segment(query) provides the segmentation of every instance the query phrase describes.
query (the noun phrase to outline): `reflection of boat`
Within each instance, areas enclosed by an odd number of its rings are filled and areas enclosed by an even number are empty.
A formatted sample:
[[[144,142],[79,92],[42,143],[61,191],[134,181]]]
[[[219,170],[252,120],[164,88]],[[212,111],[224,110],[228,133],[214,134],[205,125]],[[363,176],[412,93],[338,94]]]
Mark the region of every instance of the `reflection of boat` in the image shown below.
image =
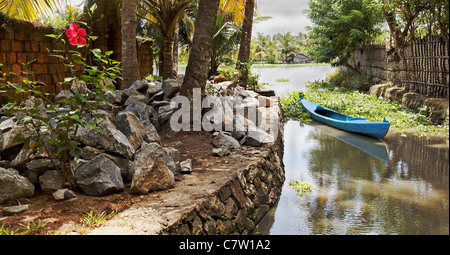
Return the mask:
[[[309,101],[303,98],[303,95],[301,95],[301,102],[304,108],[311,114],[312,118],[316,120],[337,128],[347,131],[361,134],[376,138],[383,138],[387,133],[389,129],[390,122],[385,119],[381,122],[375,122],[369,121],[363,118],[356,118],[341,114],[337,112],[319,105],[315,103]]]
[[[380,140],[357,134],[345,132],[323,124],[315,121],[311,121],[310,125],[320,129],[321,130],[326,133],[333,136],[338,139],[361,150],[370,155],[382,160],[385,164],[389,164],[389,156],[386,148],[384,143]]]

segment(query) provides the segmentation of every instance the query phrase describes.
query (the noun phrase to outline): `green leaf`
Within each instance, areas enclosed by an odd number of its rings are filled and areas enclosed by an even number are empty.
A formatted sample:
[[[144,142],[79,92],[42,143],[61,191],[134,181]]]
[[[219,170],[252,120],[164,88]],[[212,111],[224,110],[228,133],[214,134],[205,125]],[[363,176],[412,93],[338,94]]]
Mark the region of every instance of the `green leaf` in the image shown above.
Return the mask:
[[[101,50],[97,48],[92,50],[91,50],[95,57],[99,58],[100,59],[102,57]]]

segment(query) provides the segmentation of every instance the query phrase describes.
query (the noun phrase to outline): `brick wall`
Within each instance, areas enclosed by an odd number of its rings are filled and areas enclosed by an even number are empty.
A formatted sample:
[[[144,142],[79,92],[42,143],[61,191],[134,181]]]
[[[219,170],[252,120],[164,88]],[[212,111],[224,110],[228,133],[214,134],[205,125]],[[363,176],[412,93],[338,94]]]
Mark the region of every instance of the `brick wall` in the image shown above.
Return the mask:
[[[61,60],[57,58],[48,56],[48,52],[61,47],[54,43],[54,39],[46,36],[48,34],[56,33],[52,27],[47,25],[12,19],[0,15],[0,64],[3,64],[0,70],[5,73],[13,72],[19,74],[24,68],[22,64],[37,59],[31,66],[31,68],[35,75],[31,78],[42,82],[48,85],[40,88],[43,93],[57,93],[62,89],[58,83],[64,81],[65,77],[71,76],[70,70],[67,66],[63,65]],[[121,40],[120,25],[114,1],[96,0],[98,7],[93,19],[99,19],[102,13],[104,17],[92,25],[93,32],[98,38],[93,44],[93,48],[99,48],[103,52],[112,50],[114,53],[111,57],[119,61],[121,60]],[[153,59],[152,40],[147,38],[137,43],[138,47],[138,59],[140,66],[140,72],[142,76],[153,72]],[[20,82],[19,78],[8,74],[7,79],[13,82]],[[80,50],[73,46],[67,45],[65,49]],[[89,21],[86,14],[79,18],[84,21]],[[5,100],[0,99],[0,105]]]

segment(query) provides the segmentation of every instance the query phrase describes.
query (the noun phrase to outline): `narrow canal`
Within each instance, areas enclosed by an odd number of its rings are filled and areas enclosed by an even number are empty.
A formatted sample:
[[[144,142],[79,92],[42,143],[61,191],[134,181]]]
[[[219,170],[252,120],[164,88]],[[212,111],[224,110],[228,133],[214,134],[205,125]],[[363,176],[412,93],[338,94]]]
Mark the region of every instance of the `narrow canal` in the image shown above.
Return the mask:
[[[278,204],[259,225],[258,230],[261,234],[295,235],[302,234],[401,234],[449,234],[449,144],[446,138],[420,138],[411,134],[402,134],[391,132],[381,141],[341,131],[315,122],[304,124],[294,121],[288,121],[285,126],[284,138],[285,142],[284,161],[286,173],[286,181]],[[272,88],[280,95],[293,91],[305,90],[305,82],[323,79],[333,69],[327,66],[312,66],[308,67],[297,67],[255,68],[261,74],[260,81],[273,84]],[[310,183],[314,189],[302,198],[288,185],[291,180]],[[290,82],[276,82],[277,79],[286,79]]]

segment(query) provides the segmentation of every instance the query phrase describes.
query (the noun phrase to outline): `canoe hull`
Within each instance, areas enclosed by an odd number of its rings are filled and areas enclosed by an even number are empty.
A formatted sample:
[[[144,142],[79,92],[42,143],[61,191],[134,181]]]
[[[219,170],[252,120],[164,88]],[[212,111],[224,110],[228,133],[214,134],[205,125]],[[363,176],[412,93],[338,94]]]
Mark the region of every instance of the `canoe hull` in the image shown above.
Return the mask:
[[[385,120],[382,122],[374,122],[361,118],[355,118],[345,115],[339,113],[304,99],[301,99],[301,102],[304,108],[310,113],[312,118],[323,123],[336,128],[350,132],[361,134],[375,138],[383,138],[387,133],[389,129],[390,123],[389,121]]]

